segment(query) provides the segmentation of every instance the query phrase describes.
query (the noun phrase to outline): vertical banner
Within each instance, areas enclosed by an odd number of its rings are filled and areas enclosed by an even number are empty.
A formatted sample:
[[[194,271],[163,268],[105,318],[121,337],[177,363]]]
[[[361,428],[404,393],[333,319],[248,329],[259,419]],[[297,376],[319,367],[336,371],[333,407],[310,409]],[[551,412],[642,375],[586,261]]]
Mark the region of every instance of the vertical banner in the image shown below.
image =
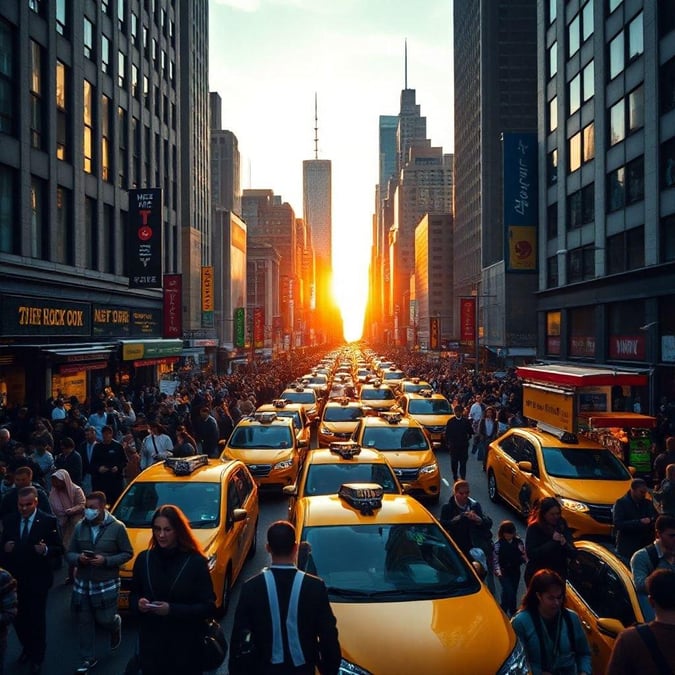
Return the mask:
[[[162,248],[162,188],[152,188],[143,190],[133,189],[128,191],[128,215],[129,229],[127,233],[127,254],[129,281],[129,288],[162,288],[163,255]]]
[[[214,270],[212,266],[201,266],[201,294],[202,316],[202,327],[213,327],[214,323]]]
[[[179,274],[168,274],[163,276],[163,338],[182,338],[182,276]]]
[[[537,272],[538,187],[537,174],[537,141],[535,133],[514,132],[503,134],[503,215],[505,231],[505,250],[507,271],[526,272]]]
[[[463,342],[474,342],[476,338],[475,334],[476,314],[476,298],[467,298],[460,298],[460,340]]]
[[[234,310],[234,346],[240,348],[245,346],[246,321],[245,320],[245,310],[242,306]]]
[[[264,348],[264,308],[260,307],[255,307],[253,311],[253,340],[255,348]]]
[[[437,350],[440,348],[439,331],[439,318],[430,318],[429,331],[429,348],[432,350]]]

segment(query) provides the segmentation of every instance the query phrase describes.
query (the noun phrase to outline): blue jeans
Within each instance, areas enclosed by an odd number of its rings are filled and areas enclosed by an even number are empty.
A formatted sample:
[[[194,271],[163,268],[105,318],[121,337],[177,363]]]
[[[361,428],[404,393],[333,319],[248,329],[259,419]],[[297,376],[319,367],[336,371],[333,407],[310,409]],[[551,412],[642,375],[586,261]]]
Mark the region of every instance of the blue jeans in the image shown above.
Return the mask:
[[[500,578],[501,590],[501,596],[500,605],[504,612],[510,617],[516,613],[517,597],[517,591],[520,579],[520,575],[517,576],[505,574]]]

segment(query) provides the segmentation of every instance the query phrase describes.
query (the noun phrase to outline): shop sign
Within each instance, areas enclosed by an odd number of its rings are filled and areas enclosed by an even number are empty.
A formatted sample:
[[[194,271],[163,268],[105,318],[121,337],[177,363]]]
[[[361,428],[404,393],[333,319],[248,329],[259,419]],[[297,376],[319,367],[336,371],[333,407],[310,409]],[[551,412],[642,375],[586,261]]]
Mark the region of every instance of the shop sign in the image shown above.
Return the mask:
[[[635,468],[637,474],[651,474],[652,468],[651,441],[649,437],[639,437],[629,439],[629,465]]]
[[[182,334],[182,275],[178,274],[164,274],[163,293],[163,332],[162,336],[165,338],[179,338]]]
[[[178,362],[179,358],[177,357],[170,358],[165,358],[147,359],[135,361],[133,363],[134,367],[141,367],[161,365],[170,365]]]
[[[3,295],[2,300],[2,312],[0,318],[2,325],[1,333],[3,337],[24,336],[91,336],[91,305],[87,303],[57,301],[47,298],[38,298],[8,295]]]
[[[126,361],[180,355],[183,349],[183,340],[160,340],[156,342],[140,342],[124,343],[122,346],[122,359]]]
[[[159,338],[161,335],[161,329],[162,325],[161,318],[161,310],[157,309],[133,309],[131,312],[131,336],[143,336]]]
[[[214,270],[213,266],[201,266],[201,298],[202,320],[202,326],[207,327],[213,327],[214,323]]]
[[[595,336],[571,336],[569,343],[569,352],[571,356],[591,357],[595,356]]]
[[[460,298],[460,320],[461,324],[460,331],[460,340],[463,342],[475,342],[476,306],[476,298]]]
[[[253,311],[253,337],[255,348],[262,348],[264,345],[264,309],[261,307],[255,307]]]
[[[610,336],[609,341],[609,354],[610,358],[620,360],[645,360],[645,335],[624,335],[622,336]]]
[[[59,366],[59,373],[62,375],[71,375],[86,371],[106,369],[108,367],[108,363],[104,361],[96,361],[98,362],[84,363],[76,365],[63,365]]]
[[[93,337],[124,337],[130,335],[131,311],[129,307],[115,307],[93,304]]]
[[[437,350],[440,348],[439,333],[439,318],[430,318],[429,343],[429,348],[432,350]]]
[[[245,323],[245,310],[242,306],[234,310],[234,347],[244,347],[245,343]]]
[[[126,234],[127,238],[127,251],[129,271],[129,288],[162,288],[162,264],[163,260],[162,245],[162,188],[147,188],[128,190],[128,214],[129,230]]]
[[[558,391],[523,384],[523,414],[527,417],[542,423],[570,432],[574,432],[574,395],[570,392]]]

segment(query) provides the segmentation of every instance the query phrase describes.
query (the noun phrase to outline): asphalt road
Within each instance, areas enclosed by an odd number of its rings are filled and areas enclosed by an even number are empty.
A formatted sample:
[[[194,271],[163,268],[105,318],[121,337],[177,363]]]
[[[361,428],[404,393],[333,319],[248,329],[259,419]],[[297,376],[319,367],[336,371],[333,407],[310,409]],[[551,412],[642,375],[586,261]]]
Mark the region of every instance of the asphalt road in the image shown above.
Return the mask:
[[[50,592],[48,607],[47,653],[43,668],[43,675],[72,675],[80,664],[78,652],[77,627],[69,609],[71,587],[62,585],[65,574],[64,570],[58,575],[54,586]],[[226,635],[230,634],[234,609],[238,596],[239,583],[257,572],[269,562],[264,545],[264,534],[270,523],[287,517],[287,501],[282,495],[262,494],[261,499],[261,511],[259,525],[259,545],[255,557],[246,563],[239,581],[235,586],[231,608],[223,622]],[[122,675],[127,662],[134,652],[137,639],[137,628],[133,617],[124,616],[123,621],[123,638],[121,646],[114,653],[108,650],[108,635],[99,635],[98,664],[91,672],[96,675]],[[520,534],[524,536],[524,524],[513,511],[500,505],[491,504],[487,494],[487,482],[480,463],[471,454],[466,473],[471,486],[471,496],[478,501],[494,521],[494,533],[502,519],[510,519],[515,522]],[[451,493],[451,474],[449,458],[446,452],[437,452],[442,475],[450,479],[443,482],[440,504],[429,508],[437,517],[440,513],[441,505],[447,501]],[[14,632],[11,628],[6,659],[6,673],[18,675],[27,671],[27,667],[15,663],[21,651]],[[217,675],[226,675],[227,669],[225,664],[217,671]]]

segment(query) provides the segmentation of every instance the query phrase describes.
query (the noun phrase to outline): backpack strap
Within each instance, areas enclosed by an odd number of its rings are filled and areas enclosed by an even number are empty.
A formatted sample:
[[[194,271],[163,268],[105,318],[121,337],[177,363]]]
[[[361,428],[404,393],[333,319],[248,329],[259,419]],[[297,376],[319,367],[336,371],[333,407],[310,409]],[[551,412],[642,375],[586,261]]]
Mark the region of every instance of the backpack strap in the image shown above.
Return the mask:
[[[653,633],[647,624],[639,624],[636,627],[638,633],[647,647],[661,675],[672,675],[672,670],[659,646],[657,641]]]
[[[658,552],[654,543],[653,543],[646,546],[645,549],[648,555],[650,562],[652,566],[652,571],[658,567],[659,561],[659,556]]]

